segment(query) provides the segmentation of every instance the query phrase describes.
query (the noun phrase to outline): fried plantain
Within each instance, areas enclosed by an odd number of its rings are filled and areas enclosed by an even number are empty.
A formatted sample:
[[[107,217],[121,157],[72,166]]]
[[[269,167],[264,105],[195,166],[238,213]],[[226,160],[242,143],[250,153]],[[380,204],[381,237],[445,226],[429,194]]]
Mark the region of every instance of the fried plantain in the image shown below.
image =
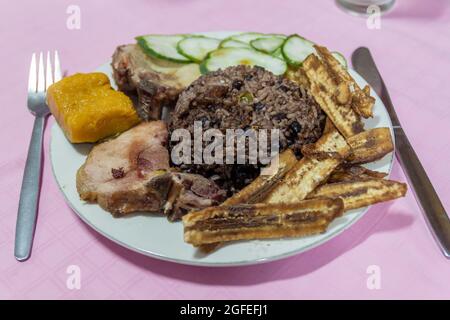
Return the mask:
[[[329,133],[330,132],[335,131],[337,130],[331,119],[328,116],[325,121],[325,125],[324,127],[323,134]]]
[[[266,195],[275,184],[298,162],[292,150],[288,149],[279,155],[278,162],[278,170],[274,174],[270,175],[262,175],[258,176],[255,180],[243,189],[231,197],[226,200],[222,205],[234,205],[246,203],[246,204],[257,203],[266,196]]]
[[[331,221],[342,214],[344,205],[342,199],[322,199],[305,200],[289,204],[259,204],[213,207],[190,213],[183,217],[184,237],[185,242],[198,246],[204,246],[212,243],[215,248],[215,243],[228,241],[288,237],[298,237],[325,232]]]
[[[373,204],[394,199],[405,196],[407,189],[407,185],[396,181],[380,179],[366,179],[368,180],[340,182],[322,185],[308,195],[308,199],[325,197],[334,198],[341,198],[344,202],[344,211],[364,207]]]
[[[387,174],[387,173],[375,171],[370,170],[362,166],[358,165],[354,165],[344,164],[337,168],[330,176],[327,181],[327,183],[332,183],[350,181],[369,179],[383,179]]]
[[[303,69],[309,80],[310,86],[310,92],[322,109],[327,115],[341,133],[347,138],[363,131],[364,127],[360,116],[351,106],[351,92],[345,81],[337,75],[331,71],[329,67],[314,54],[310,54],[304,61],[302,65]]]
[[[265,203],[290,203],[297,202],[303,199],[320,184],[325,181],[338,165],[348,156],[350,149],[344,138],[336,131],[324,135],[314,144],[305,148],[304,158],[297,162],[290,171],[288,171],[284,177],[277,182],[273,189],[269,191],[263,201]]]
[[[370,87],[366,85],[363,89],[361,89],[345,68],[334,58],[327,48],[316,45],[315,47],[316,51],[322,60],[328,67],[328,71],[333,77],[341,79],[339,90],[338,100],[342,103],[346,103],[350,102],[351,106],[356,113],[365,118],[373,117],[373,112],[372,110],[375,102],[374,98],[370,96]],[[350,98],[348,96],[350,91]]]
[[[371,162],[380,159],[387,154],[393,151],[394,147],[389,128],[384,127],[382,128],[375,128],[358,134],[347,139],[348,143],[352,149],[352,154],[348,157],[347,162],[355,164]]]

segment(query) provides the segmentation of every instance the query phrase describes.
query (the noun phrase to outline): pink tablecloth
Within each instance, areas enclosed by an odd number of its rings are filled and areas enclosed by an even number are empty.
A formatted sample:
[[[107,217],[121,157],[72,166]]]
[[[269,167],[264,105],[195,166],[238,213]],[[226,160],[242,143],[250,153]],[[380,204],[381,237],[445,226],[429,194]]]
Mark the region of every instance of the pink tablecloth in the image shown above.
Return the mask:
[[[63,67],[69,74],[80,71],[91,71],[107,59],[117,45],[132,42],[134,36],[147,33],[172,33],[221,30],[244,30],[285,33],[298,33],[350,56],[352,50],[361,45],[370,47],[383,74],[404,127],[445,206],[450,209],[449,169],[450,151],[450,89],[450,3],[446,0],[399,0],[396,9],[381,20],[381,29],[368,29],[365,19],[350,16],[337,9],[332,1],[286,0],[282,1],[232,0],[64,1],[40,1],[10,1],[2,6],[0,28],[2,72],[0,101],[3,112],[0,118],[0,198],[0,298],[142,298],[157,299],[204,298],[229,299],[252,298],[375,298],[450,298],[450,262],[442,256],[432,238],[410,191],[404,199],[372,207],[363,218],[350,229],[331,241],[313,250],[281,261],[255,266],[218,269],[183,266],[160,261],[135,254],[103,238],[83,223],[67,206],[53,179],[48,155],[50,119],[45,136],[45,163],[39,215],[33,254],[27,263],[17,263],[13,257],[14,228],[21,180],[33,119],[26,109],[26,83],[31,52],[56,48],[60,53]],[[71,30],[66,27],[68,5],[78,5],[81,10],[81,30]],[[81,269],[81,289],[67,287],[67,270],[73,264]],[[397,162],[393,170],[393,179],[406,180]],[[373,290],[371,274],[373,270],[380,275],[380,286]]]

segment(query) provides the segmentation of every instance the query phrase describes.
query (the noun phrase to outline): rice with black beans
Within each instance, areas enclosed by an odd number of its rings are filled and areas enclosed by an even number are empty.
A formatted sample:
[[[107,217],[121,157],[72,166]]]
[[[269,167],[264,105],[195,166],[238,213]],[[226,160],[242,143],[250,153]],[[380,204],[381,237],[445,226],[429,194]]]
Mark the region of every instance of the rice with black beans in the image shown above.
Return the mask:
[[[313,143],[321,136],[325,121],[325,115],[313,98],[308,94],[306,90],[293,82],[281,76],[276,76],[270,72],[260,67],[250,67],[241,65],[209,73],[200,77],[181,93],[171,118],[170,131],[179,128],[187,128],[193,137],[194,121],[202,121],[203,130],[214,128],[221,130],[225,135],[226,129],[271,129],[275,128],[280,130],[280,152],[289,147],[293,149],[297,157],[301,157],[301,147],[306,144]],[[244,187],[260,174],[260,165],[217,165],[195,164],[179,166],[183,171],[201,174],[206,177],[215,179],[220,186],[228,191],[230,195]]]

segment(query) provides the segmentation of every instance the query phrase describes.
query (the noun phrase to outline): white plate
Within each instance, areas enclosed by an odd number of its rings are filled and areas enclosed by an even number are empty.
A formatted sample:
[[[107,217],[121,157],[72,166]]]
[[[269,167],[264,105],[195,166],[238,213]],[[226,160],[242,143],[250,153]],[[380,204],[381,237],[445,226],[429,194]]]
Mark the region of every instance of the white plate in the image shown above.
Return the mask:
[[[171,223],[163,216],[149,215],[135,215],[123,218],[115,218],[95,204],[88,204],[80,199],[77,192],[75,179],[77,170],[84,162],[91,145],[87,144],[72,145],[65,137],[59,126],[55,123],[52,128],[51,137],[50,154],[54,176],[67,202],[80,218],[95,230],[109,239],[131,250],[156,258],[184,264],[210,266],[227,266],[255,264],[279,259],[303,252],[319,245],[333,238],[342,232],[363,216],[368,208],[363,208],[351,211],[331,223],[326,233],[318,235],[294,239],[258,240],[231,243],[208,255],[204,255],[183,241],[183,228],[181,222]],[[390,127],[392,132],[392,125],[386,109],[377,95],[372,90],[372,94],[376,100],[374,108],[374,117],[365,122],[366,128],[383,127]],[[379,161],[369,164],[367,168],[390,173],[393,159],[393,155],[389,154]],[[95,70],[107,74],[111,77],[111,66],[107,63]],[[359,85],[363,86],[367,84],[354,70],[349,71]],[[207,33],[218,38],[224,38],[235,33],[229,32]]]

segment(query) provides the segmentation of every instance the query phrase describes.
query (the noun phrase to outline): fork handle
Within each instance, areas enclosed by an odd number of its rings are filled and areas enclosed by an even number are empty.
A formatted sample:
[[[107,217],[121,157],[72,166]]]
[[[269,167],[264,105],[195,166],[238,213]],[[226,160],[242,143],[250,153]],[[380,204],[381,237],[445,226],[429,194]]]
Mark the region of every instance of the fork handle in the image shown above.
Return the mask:
[[[43,134],[46,116],[37,116],[35,119],[24,172],[22,183],[16,224],[15,243],[15,249],[14,254],[17,260],[22,261],[26,260],[30,256],[37,214],[38,203],[41,178],[42,154],[42,146]]]

